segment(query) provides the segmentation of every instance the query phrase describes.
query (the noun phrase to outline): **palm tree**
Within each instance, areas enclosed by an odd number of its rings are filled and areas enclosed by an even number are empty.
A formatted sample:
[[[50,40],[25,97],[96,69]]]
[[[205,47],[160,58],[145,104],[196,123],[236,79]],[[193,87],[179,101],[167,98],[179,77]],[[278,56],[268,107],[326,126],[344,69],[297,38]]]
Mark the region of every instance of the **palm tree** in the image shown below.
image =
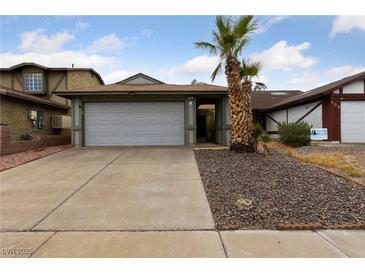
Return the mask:
[[[255,151],[257,143],[253,133],[254,129],[254,122],[252,106],[252,99],[251,95],[252,89],[252,83],[254,83],[256,88],[257,86],[266,87],[266,85],[260,82],[252,81],[253,77],[257,77],[263,65],[259,61],[255,62],[248,59],[242,59],[240,68],[241,88],[244,104],[243,110],[246,123],[246,130],[247,132],[245,136],[245,140],[250,146],[251,151]]]
[[[242,81],[242,85],[245,82],[250,82],[255,85],[251,88],[255,91],[262,91],[267,89],[266,85],[264,83],[256,81],[252,81],[253,78],[258,76],[262,68],[262,63],[257,61],[255,62],[248,59],[247,60],[243,59],[241,63],[241,68],[240,73]]]
[[[211,75],[212,82],[222,70],[223,65],[228,84],[228,92],[230,108],[231,147],[231,149],[238,151],[255,151],[255,142],[252,142],[253,137],[252,120],[247,113],[252,111],[252,103],[250,97],[242,92],[239,56],[250,41],[250,35],[253,34],[257,27],[257,22],[253,16],[242,16],[235,20],[231,17],[216,16],[216,29],[212,31],[213,43],[201,41],[195,43],[196,48],[208,49],[211,54],[220,56],[220,62]]]

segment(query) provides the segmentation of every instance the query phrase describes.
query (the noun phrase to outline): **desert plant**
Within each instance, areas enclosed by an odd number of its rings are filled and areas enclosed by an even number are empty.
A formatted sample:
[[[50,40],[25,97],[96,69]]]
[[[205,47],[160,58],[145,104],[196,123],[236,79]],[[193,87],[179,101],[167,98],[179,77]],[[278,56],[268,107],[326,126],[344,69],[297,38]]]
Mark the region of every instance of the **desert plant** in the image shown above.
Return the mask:
[[[310,132],[311,126],[307,123],[303,121],[299,122],[281,123],[278,126],[278,132],[280,136],[280,141],[283,143],[292,147],[296,147],[308,145],[310,142]]]
[[[258,122],[254,128],[253,134],[256,140],[261,142],[266,143],[271,141],[271,138],[269,134],[264,130],[260,123],[259,124]]]
[[[236,21],[233,17],[216,16],[216,29],[212,31],[213,43],[202,41],[196,42],[195,45],[198,48],[207,49],[211,54],[219,56],[220,62],[212,74],[212,80],[214,80],[218,73],[224,69],[228,84],[228,92],[230,107],[231,149],[238,151],[255,151],[255,147],[256,143],[253,134],[253,122],[251,92],[252,89],[250,81],[245,82],[244,88],[242,88],[242,83],[241,65],[239,61],[239,56],[250,40],[250,36],[254,33],[257,28],[257,22],[253,16],[240,16]]]

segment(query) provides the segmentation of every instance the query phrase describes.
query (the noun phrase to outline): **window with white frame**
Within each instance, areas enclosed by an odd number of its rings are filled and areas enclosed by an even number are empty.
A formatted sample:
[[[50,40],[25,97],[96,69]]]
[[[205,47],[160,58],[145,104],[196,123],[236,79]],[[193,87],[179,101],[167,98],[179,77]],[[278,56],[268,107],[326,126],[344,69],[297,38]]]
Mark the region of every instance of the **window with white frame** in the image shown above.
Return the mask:
[[[39,92],[43,90],[43,84],[42,77],[42,73],[26,73],[24,76],[25,91],[35,92]]]

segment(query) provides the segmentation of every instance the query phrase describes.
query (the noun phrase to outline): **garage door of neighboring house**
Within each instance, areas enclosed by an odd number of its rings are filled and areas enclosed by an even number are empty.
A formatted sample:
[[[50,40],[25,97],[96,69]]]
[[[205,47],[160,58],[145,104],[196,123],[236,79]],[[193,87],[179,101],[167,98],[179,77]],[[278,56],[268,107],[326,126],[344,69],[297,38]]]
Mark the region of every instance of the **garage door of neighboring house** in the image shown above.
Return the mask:
[[[345,143],[365,143],[365,101],[341,101],[341,141]]]
[[[103,146],[158,145],[184,145],[184,102],[114,102],[106,103],[85,103],[84,113],[85,129],[85,146]]]

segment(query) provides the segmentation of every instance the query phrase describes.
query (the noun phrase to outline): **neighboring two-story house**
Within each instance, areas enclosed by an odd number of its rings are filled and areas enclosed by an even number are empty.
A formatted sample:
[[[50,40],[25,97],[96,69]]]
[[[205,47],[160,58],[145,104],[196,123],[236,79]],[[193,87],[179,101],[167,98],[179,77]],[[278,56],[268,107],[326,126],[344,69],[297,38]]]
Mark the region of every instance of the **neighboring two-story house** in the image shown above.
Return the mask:
[[[53,93],[58,90],[64,90],[102,85],[105,83],[97,72],[90,68],[49,68],[33,63],[22,63],[8,68],[0,68],[0,120],[1,154],[5,154],[22,151],[48,145],[71,143],[71,106],[70,101]]]

